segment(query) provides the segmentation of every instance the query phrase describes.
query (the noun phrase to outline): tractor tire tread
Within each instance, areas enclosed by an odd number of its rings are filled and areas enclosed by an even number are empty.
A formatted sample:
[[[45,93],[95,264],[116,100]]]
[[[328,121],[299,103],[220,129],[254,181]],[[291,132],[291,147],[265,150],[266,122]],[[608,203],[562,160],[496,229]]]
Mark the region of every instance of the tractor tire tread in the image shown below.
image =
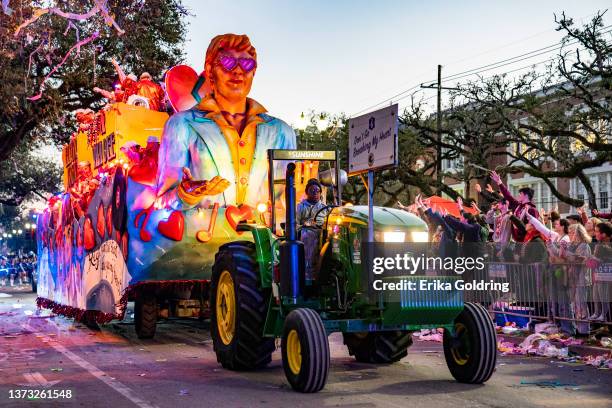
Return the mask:
[[[259,286],[258,266],[255,260],[255,248],[254,243],[247,241],[238,241],[222,245],[216,255],[210,296],[213,315],[216,313],[214,304],[216,285],[215,281],[222,271],[218,267],[224,267],[232,273],[236,290],[237,313],[234,333],[235,339],[229,347],[223,344],[221,340],[216,336],[216,323],[211,320],[211,330],[213,334],[213,344],[217,357],[217,361],[225,368],[233,370],[251,370],[263,367],[271,362],[271,355],[275,348],[273,339],[263,337],[263,327],[265,322],[267,307],[267,297]]]

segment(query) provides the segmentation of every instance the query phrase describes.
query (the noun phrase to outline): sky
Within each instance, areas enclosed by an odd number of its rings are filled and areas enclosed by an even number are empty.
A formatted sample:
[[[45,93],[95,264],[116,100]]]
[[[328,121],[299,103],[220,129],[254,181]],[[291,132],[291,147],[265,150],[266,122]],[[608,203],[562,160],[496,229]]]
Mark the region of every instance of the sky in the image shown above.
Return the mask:
[[[229,1],[183,0],[191,14],[186,42],[186,63],[199,72],[203,69],[204,56],[210,40],[216,35],[226,33],[247,34],[258,51],[258,67],[250,96],[266,107],[271,115],[278,117],[291,124],[296,124],[301,113],[312,110],[334,114],[345,113],[350,116],[387,105],[390,97],[425,82],[436,79],[438,63],[443,65],[443,77],[499,61],[557,43],[563,36],[555,30],[554,15],[564,11],[578,23],[588,21],[596,12],[610,6],[610,1],[523,1],[412,1],[312,0],[308,1],[236,0]],[[483,74],[513,70],[550,58],[552,53],[527,59]],[[423,90],[418,93],[434,102],[435,90]],[[392,99],[403,108],[410,98],[398,99],[407,93]],[[612,19],[606,14],[605,23]]]

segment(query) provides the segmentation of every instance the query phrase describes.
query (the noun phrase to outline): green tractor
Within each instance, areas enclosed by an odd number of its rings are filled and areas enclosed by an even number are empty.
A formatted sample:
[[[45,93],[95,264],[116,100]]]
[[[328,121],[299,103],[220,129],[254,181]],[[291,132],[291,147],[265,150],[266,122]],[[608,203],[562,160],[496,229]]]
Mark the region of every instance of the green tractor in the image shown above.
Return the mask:
[[[390,208],[374,207],[372,220],[368,218],[368,206],[341,206],[341,178],[337,153],[333,151],[314,152],[306,151],[269,150],[269,168],[274,169],[275,160],[314,160],[335,162],[335,172],[331,169],[321,179],[325,186],[333,188],[334,203],[323,227],[319,231],[319,261],[312,279],[306,279],[304,246],[296,228],[295,162],[287,164],[285,183],[286,218],[283,235],[276,234],[274,210],[269,225],[241,223],[238,228],[253,240],[229,242],[220,247],[213,267],[211,287],[211,333],[218,362],[225,368],[235,370],[250,370],[262,367],[270,362],[276,338],[281,338],[282,360],[285,374],[293,389],[305,393],[317,392],[326,385],[330,361],[328,334],[341,331],[349,353],[361,362],[384,364],[396,362],[407,355],[407,349],[412,343],[411,333],[422,328],[444,328],[443,342],[445,358],[451,373],[458,381],[466,383],[484,383],[492,375],[496,360],[496,336],[490,316],[480,304],[464,303],[460,291],[446,296],[432,291],[413,295],[406,293],[397,295],[380,292],[374,300],[368,293],[372,273],[361,262],[361,243],[367,239],[368,223],[373,223],[376,240],[427,241],[427,226],[423,221],[407,212]],[[381,279],[391,281],[403,279],[416,280],[420,276],[391,276]],[[274,173],[270,170],[269,191],[274,192]],[[270,194],[273,210],[275,193]],[[449,281],[458,277],[446,276]]]

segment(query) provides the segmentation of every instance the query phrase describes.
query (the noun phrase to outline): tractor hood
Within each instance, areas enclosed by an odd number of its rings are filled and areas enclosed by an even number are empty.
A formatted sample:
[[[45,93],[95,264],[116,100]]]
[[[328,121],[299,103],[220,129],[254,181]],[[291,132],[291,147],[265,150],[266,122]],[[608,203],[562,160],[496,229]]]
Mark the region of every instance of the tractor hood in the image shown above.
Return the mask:
[[[427,231],[427,224],[418,217],[405,211],[392,208],[374,206],[374,228],[387,227],[398,227],[418,230]],[[368,219],[368,206],[352,206],[348,207],[339,207],[334,209],[330,216],[330,223],[335,222],[337,217],[341,217],[346,221],[358,224],[367,225]]]

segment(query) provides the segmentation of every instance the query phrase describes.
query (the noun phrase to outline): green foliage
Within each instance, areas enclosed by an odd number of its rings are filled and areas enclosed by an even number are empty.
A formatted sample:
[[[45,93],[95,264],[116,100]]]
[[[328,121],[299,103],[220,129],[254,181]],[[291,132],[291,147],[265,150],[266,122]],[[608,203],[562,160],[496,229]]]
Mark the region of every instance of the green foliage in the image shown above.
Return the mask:
[[[36,7],[50,2],[36,1],[10,4],[14,11],[10,17],[0,12],[0,130],[0,180],[0,202],[7,204],[18,204],[35,191],[42,195],[58,189],[60,180],[58,172],[50,168],[51,164],[28,154],[36,145],[58,146],[66,142],[76,128],[71,112],[80,108],[98,108],[102,106],[102,98],[91,89],[96,86],[110,90],[117,79],[111,60],[116,59],[127,73],[149,72],[156,80],[161,80],[164,70],[182,61],[186,11],[179,0],[109,0],[108,6],[117,23],[126,33],[121,35],[100,16],[96,15],[85,21],[72,21],[78,29],[80,40],[98,31],[101,37],[69,55],[63,65],[43,85],[42,81],[64,57],[76,42],[76,32],[64,18],[50,14],[44,15],[15,36],[15,29],[32,15]],[[93,7],[94,1],[58,0],[53,5],[66,12],[85,13]],[[33,102],[26,98],[38,94],[42,85],[44,90],[41,99]],[[21,170],[16,170],[11,163],[18,163]],[[20,183],[29,187],[19,186],[21,178],[28,180]]]

